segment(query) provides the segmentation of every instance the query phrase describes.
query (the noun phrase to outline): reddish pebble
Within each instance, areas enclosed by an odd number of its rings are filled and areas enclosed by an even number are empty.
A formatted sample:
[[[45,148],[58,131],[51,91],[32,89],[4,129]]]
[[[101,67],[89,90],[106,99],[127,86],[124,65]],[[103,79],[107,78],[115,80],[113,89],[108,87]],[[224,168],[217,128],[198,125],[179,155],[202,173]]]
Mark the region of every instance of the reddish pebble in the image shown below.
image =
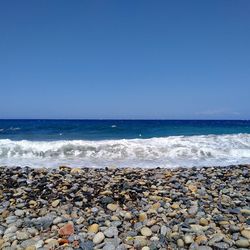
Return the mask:
[[[59,246],[60,245],[68,244],[70,242],[66,239],[58,239]]]
[[[74,232],[74,226],[70,223],[67,224],[63,226],[63,227],[59,229],[59,235],[64,236],[68,236],[73,234]]]

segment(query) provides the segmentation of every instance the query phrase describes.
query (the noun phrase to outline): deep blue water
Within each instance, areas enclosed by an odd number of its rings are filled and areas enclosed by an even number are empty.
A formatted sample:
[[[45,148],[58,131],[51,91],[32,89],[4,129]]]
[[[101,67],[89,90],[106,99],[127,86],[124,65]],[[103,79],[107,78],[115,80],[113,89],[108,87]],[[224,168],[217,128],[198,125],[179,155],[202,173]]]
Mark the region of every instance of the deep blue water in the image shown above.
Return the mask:
[[[224,134],[250,133],[250,121],[238,120],[158,120],[0,120],[0,139],[24,140],[71,140],[75,139],[88,140],[119,139],[148,138],[184,135],[188,136],[193,135],[204,135],[213,134],[217,135]]]

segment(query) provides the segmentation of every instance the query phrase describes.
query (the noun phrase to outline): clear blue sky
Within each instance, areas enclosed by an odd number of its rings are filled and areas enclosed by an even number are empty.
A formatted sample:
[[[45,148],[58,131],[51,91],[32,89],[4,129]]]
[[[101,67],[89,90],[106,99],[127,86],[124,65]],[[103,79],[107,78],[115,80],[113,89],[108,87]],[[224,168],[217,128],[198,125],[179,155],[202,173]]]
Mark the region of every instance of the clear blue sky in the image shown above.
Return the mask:
[[[66,0],[16,1],[0,1],[0,118],[156,118],[211,119],[215,118],[226,119],[250,119],[250,0],[190,0],[156,1],[140,0],[102,1]]]

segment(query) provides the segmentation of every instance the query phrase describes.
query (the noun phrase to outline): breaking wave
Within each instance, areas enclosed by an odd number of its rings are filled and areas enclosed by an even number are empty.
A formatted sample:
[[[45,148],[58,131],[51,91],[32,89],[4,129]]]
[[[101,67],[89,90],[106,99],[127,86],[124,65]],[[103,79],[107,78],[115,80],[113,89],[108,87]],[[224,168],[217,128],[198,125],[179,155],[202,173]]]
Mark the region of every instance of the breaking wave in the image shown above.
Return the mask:
[[[95,141],[79,140],[38,141],[29,141],[27,140],[17,141],[6,139],[0,140],[0,165],[11,165],[41,167],[42,166],[56,166],[63,165],[87,167],[105,167],[109,166],[122,167],[174,167],[179,166],[183,167],[202,166],[222,166],[234,164],[245,164],[250,163],[250,134],[235,134],[231,135],[212,135],[190,136],[175,136],[146,139],[132,139],[110,140]]]

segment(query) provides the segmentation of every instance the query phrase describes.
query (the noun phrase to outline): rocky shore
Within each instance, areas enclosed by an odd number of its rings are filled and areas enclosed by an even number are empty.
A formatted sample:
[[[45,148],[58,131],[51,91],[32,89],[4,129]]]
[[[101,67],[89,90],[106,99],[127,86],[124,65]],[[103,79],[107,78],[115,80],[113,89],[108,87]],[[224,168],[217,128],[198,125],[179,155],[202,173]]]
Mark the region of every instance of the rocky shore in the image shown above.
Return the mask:
[[[0,167],[0,249],[8,250],[21,249],[29,250],[62,249],[83,249],[87,250],[96,249],[112,250],[139,249],[145,250],[168,249],[197,249],[201,250],[220,249],[250,249],[250,165],[217,168],[167,169],[91,169],[85,168],[81,169],[62,167],[55,169],[14,168]]]

